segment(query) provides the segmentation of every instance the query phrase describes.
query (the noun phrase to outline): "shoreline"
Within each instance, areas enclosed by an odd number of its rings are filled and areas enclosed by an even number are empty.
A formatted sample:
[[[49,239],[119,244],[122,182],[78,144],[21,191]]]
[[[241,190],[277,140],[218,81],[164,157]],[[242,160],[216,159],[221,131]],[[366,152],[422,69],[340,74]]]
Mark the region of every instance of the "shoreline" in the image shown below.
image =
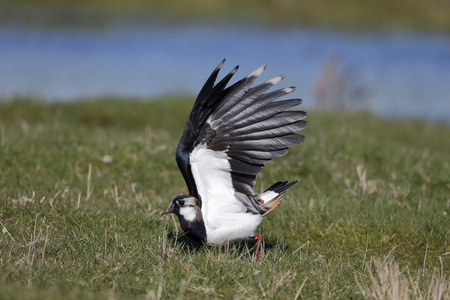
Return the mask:
[[[286,1],[262,3],[255,1],[249,1],[244,4],[236,1],[230,1],[224,4],[211,2],[196,1],[191,5],[167,2],[157,3],[151,3],[141,0],[134,1],[132,5],[125,5],[118,1],[105,2],[101,0],[92,1],[88,3],[81,1],[76,3],[67,1],[55,2],[50,0],[34,1],[21,0],[6,2],[0,5],[0,24],[4,26],[11,25],[17,25],[35,27],[61,27],[102,28],[110,26],[116,22],[138,22],[147,23],[156,22],[173,23],[200,22],[223,23],[254,23],[273,27],[314,28],[335,29],[353,31],[377,31],[382,30],[419,31],[428,31],[450,32],[450,18],[445,17],[445,11],[450,11],[450,4],[437,1],[421,3],[410,0],[405,0],[394,2],[367,2],[363,3],[351,0],[342,1],[335,3],[319,3],[312,1],[298,3],[293,1]]]

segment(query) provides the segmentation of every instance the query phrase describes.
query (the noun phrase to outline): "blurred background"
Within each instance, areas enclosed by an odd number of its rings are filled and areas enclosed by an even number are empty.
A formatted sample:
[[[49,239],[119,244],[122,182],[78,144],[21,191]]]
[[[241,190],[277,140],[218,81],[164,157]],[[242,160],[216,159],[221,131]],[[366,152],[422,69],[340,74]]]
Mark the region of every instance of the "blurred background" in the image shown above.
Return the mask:
[[[236,65],[240,65],[236,80],[264,64],[268,66],[258,83],[280,74],[287,75],[280,86],[297,86],[294,96],[304,99],[303,108],[338,110],[369,110],[388,118],[410,117],[428,121],[450,123],[450,1],[444,0],[382,0],[372,1],[350,0],[270,0],[211,1],[87,0],[0,0],[0,102],[22,97],[36,98],[43,101],[75,101],[108,96],[126,98],[153,99],[177,95],[188,96],[194,98],[211,72],[223,58],[227,60],[222,72],[226,73]]]

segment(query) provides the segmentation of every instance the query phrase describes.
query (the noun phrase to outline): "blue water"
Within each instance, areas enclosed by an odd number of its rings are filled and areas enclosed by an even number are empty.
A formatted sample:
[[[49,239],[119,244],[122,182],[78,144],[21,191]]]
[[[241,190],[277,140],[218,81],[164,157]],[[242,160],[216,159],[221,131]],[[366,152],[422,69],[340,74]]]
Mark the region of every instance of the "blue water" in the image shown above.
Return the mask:
[[[263,64],[269,65],[259,82],[280,74],[287,75],[279,86],[297,86],[294,97],[303,98],[305,108],[323,106],[352,109],[368,108],[386,117],[412,117],[430,120],[450,121],[450,36],[445,34],[415,33],[350,33],[326,30],[254,27],[250,25],[217,25],[193,23],[173,26],[161,24],[141,26],[137,25],[118,25],[100,29],[27,29],[18,27],[0,28],[0,98],[6,98],[15,95],[37,95],[49,101],[67,101],[81,98],[111,95],[146,98],[171,94],[186,94],[195,96],[210,73],[223,58],[228,58],[223,70],[230,70],[238,63],[241,67],[235,78],[242,77]],[[318,86],[327,81],[325,96],[318,93]],[[325,81],[323,74],[331,68],[331,80]]]

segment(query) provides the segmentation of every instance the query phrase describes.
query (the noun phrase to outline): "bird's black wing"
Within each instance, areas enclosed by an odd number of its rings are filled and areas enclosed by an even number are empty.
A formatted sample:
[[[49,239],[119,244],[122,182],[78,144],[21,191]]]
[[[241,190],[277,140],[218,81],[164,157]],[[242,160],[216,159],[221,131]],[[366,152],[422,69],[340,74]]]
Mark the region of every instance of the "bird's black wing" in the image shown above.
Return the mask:
[[[295,88],[286,88],[267,93],[267,90],[280,81],[284,76],[279,76],[252,88],[251,87],[256,78],[263,72],[265,66],[261,67],[245,78],[226,88],[227,84],[236,71],[237,67],[216,85],[214,83],[218,73],[224,62],[222,62],[214,71],[202,89],[195,103],[186,125],[184,132],[177,149],[177,162],[188,186],[190,194],[200,199],[196,181],[192,173],[190,156],[194,149],[204,148],[213,151],[218,154],[212,161],[217,161],[219,157],[226,157],[229,167],[220,167],[231,174],[232,187],[235,191],[250,196],[256,196],[253,188],[256,177],[262,170],[263,166],[272,159],[286,154],[290,146],[302,143],[304,136],[294,133],[306,127],[306,122],[302,120],[307,114],[302,111],[284,111],[301,103],[301,99],[292,99],[279,101],[275,100],[292,92]],[[208,170],[204,170],[204,176],[208,176]],[[196,157],[197,162],[202,157]],[[218,182],[224,182],[222,177]]]
[[[238,68],[238,66],[234,69],[216,85],[215,84],[218,74],[225,61],[225,58],[217,67],[210,76],[199,93],[195,101],[192,109],[184,128],[183,134],[179,142],[176,152],[176,160],[179,168],[184,178],[189,190],[189,194],[195,197],[199,198],[196,186],[190,167],[189,160],[189,156],[193,149],[204,126],[207,119],[215,108],[224,100],[224,96],[229,93],[229,91],[232,87],[226,88],[226,86]]]

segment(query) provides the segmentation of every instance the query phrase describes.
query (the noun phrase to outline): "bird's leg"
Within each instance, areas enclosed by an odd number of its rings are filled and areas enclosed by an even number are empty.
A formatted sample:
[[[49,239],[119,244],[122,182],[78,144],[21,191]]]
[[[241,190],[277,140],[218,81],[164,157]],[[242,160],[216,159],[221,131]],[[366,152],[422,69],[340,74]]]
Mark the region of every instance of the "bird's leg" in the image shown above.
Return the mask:
[[[256,262],[259,260],[259,251],[261,246],[262,240],[263,238],[261,234],[257,233],[255,233],[254,239],[257,243],[256,250],[254,256],[253,261]]]

